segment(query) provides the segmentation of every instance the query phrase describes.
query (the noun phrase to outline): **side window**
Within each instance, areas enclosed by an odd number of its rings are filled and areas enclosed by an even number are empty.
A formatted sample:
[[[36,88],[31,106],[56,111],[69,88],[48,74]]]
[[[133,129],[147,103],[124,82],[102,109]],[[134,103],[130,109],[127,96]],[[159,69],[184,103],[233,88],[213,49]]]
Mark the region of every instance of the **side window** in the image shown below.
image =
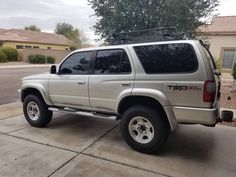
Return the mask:
[[[196,71],[198,67],[198,63],[195,52],[193,48],[190,44],[186,44],[182,43],[180,44],[161,44],[157,45],[139,46],[135,46],[134,49],[146,73],[150,74],[169,73],[187,73]]]
[[[123,50],[118,49],[116,50],[101,50],[97,52],[97,54],[95,62],[94,74],[127,74],[131,72],[131,68],[129,60],[127,55],[125,51]]]
[[[90,52],[83,52],[75,53],[70,56],[64,61],[60,67],[60,69],[59,73],[62,74],[88,74],[89,72],[89,66],[92,53],[92,51],[88,51]]]

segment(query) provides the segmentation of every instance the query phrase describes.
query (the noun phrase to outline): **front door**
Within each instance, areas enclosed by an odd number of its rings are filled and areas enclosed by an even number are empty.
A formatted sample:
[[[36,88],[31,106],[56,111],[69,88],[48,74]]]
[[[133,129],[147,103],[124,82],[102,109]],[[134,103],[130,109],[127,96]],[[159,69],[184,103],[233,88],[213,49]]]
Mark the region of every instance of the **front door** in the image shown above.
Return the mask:
[[[88,85],[90,62],[92,54],[92,51],[88,51],[84,52],[80,52],[74,53],[71,55],[66,59],[64,61],[59,67],[59,69],[58,74],[54,74],[50,77],[49,84],[49,90],[50,98],[54,105],[62,106],[79,107],[89,107]]]

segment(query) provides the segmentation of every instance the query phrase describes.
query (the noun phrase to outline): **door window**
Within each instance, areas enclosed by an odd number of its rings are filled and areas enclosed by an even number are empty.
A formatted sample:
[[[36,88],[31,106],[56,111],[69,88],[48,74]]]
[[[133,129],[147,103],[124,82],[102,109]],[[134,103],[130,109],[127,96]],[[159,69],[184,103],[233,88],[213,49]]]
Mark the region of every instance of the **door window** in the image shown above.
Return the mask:
[[[88,51],[90,52],[81,52],[75,53],[70,56],[61,64],[59,73],[62,74],[73,74],[71,75],[80,74],[78,75],[84,74],[88,74],[89,72],[90,58],[91,60],[92,51]]]
[[[127,55],[125,51],[120,49],[115,49],[117,50],[102,50],[97,52],[97,54],[95,62],[94,74],[126,74],[131,73],[131,68],[129,60]]]

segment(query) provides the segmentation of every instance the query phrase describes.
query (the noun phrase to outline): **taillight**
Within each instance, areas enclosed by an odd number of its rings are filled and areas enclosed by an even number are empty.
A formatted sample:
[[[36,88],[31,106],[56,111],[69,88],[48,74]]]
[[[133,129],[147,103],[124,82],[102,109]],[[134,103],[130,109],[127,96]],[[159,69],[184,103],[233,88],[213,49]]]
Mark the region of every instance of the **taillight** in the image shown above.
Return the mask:
[[[206,102],[214,102],[216,93],[216,84],[214,80],[207,80],[206,82],[205,80],[204,86],[203,101]]]

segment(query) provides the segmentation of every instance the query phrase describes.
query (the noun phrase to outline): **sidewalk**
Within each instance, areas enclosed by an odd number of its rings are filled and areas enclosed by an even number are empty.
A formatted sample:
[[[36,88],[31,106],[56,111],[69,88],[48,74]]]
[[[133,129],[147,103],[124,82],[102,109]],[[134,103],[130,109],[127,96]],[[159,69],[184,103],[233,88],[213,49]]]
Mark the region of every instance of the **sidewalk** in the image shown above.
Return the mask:
[[[0,69],[7,69],[22,68],[33,68],[48,67],[52,65],[53,64],[31,64],[24,62],[10,62],[6,63],[1,63],[0,65]]]

